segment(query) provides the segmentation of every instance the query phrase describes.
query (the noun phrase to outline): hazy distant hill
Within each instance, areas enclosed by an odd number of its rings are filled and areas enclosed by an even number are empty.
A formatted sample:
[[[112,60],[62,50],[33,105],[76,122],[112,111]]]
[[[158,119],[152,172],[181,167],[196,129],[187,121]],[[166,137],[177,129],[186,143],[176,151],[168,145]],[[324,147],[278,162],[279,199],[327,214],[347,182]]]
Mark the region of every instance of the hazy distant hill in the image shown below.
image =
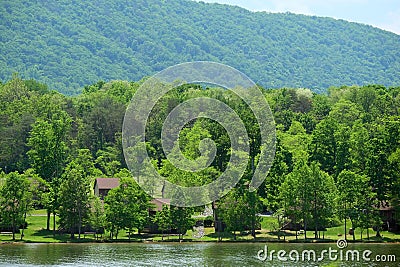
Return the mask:
[[[23,78],[33,78],[49,84],[51,88],[70,94],[77,93],[82,86],[101,80],[121,79],[136,80],[177,63],[196,60],[211,60],[228,64],[242,71],[264,87],[308,87],[319,92],[332,85],[377,83],[389,86],[400,85],[400,36],[369,26],[333,19],[290,14],[254,13],[241,8],[183,0],[103,0],[95,1],[63,0],[51,1],[39,0],[33,1],[1,0],[0,8],[0,80],[10,80],[12,72],[19,72]]]

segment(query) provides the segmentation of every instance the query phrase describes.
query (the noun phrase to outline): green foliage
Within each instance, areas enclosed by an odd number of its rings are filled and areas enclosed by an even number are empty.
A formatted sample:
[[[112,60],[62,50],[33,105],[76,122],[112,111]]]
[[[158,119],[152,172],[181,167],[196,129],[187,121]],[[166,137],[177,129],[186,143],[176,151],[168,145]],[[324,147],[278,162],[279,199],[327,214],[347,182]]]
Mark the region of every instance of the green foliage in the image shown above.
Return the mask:
[[[363,229],[368,228],[376,223],[377,219],[375,208],[377,207],[376,193],[373,192],[371,186],[368,186],[369,178],[363,175],[360,175],[344,169],[338,176],[337,184],[338,190],[339,216],[343,219],[350,219],[352,223],[353,228],[359,227]],[[352,239],[355,239],[354,234]]]
[[[83,167],[73,161],[67,166],[63,176],[62,181],[59,187],[60,188],[59,197],[59,206],[60,227],[70,233],[72,239],[77,232],[80,238],[82,231],[82,227],[89,217],[90,213],[90,198],[91,188],[89,179],[85,176]]]
[[[260,188],[259,191],[260,196],[264,199],[264,205],[267,210],[275,212],[280,208],[280,204],[281,200],[279,194],[279,189],[281,185],[284,181],[285,177],[288,173],[292,171],[292,166],[293,164],[292,159],[292,155],[282,144],[281,138],[279,132],[277,136],[276,151],[275,158],[273,163],[264,183],[262,183],[266,186]]]
[[[231,224],[231,231],[241,231],[243,225],[254,225],[256,212],[271,211],[279,214],[279,228],[289,221],[318,230],[331,225],[338,215],[344,218],[350,218],[357,229],[381,225],[373,210],[362,213],[360,209],[367,211],[367,206],[380,207],[387,204],[399,210],[400,196],[399,168],[400,130],[400,88],[386,88],[379,85],[342,87],[331,87],[328,95],[317,95],[306,89],[288,89],[262,90],[272,109],[277,123],[277,138],[275,159],[264,183],[253,196],[242,189],[250,180],[260,152],[260,141],[259,130],[254,116],[243,101],[228,90],[217,88],[203,88],[197,85],[187,85],[174,89],[157,103],[147,123],[145,145],[125,152],[129,157],[140,156],[146,149],[151,160],[146,166],[136,165],[131,172],[127,169],[122,149],[121,126],[127,102],[139,84],[120,81],[95,83],[86,87],[83,94],[75,97],[67,97],[52,91],[45,90],[45,86],[32,81],[23,81],[16,73],[11,80],[0,86],[0,132],[2,136],[0,143],[0,187],[6,183],[6,177],[15,171],[22,173],[31,181],[29,189],[34,207],[47,209],[48,213],[60,214],[62,227],[70,229],[82,226],[108,227],[116,237],[121,230],[142,230],[148,219],[148,197],[131,178],[133,174],[142,188],[163,195],[155,174],[149,171],[153,167],[169,181],[185,186],[197,186],[209,183],[217,178],[225,170],[232,152],[230,139],[225,129],[216,122],[209,119],[201,118],[188,122],[180,133],[174,149],[180,149],[187,160],[197,160],[200,166],[210,163],[208,167],[198,172],[185,171],[174,166],[165,156],[160,138],[163,121],[170,111],[185,100],[201,96],[211,97],[221,100],[233,109],[243,121],[250,138],[250,154],[244,176],[239,182],[237,191],[225,198],[238,204],[232,207],[222,203],[217,207],[229,222],[239,221],[238,225]],[[122,177],[124,186],[110,192],[103,215],[97,203],[86,199],[86,195],[72,194],[73,190],[91,190],[93,178],[105,176]],[[342,172],[350,172],[361,178],[364,188],[354,185],[353,189],[361,190],[361,195],[370,197],[354,202],[345,195],[335,196],[335,185],[344,184]],[[77,215],[76,206],[64,205],[68,194],[82,200],[88,211]],[[211,162],[204,156],[212,150],[205,149],[207,137],[215,142],[216,158]],[[355,215],[343,213],[343,201],[358,203]],[[176,210],[177,214],[183,218],[189,218],[190,211]],[[86,189],[75,187],[72,181],[81,180]],[[176,222],[182,230],[189,226],[182,222]],[[253,204],[260,201],[264,204],[260,209]]]
[[[115,143],[118,137],[117,135],[121,130],[122,121],[125,111],[125,103],[121,103],[117,98],[107,92],[109,91],[98,91],[84,94],[77,98],[75,107],[80,119],[79,121],[79,129],[77,139],[79,146],[90,149],[93,155],[99,150],[105,150],[108,144]]]
[[[103,175],[103,172],[97,168],[96,168],[94,159],[93,158],[91,154],[89,149],[87,149],[81,148],[83,149],[78,149],[74,151],[72,159],[69,161],[73,161],[81,167],[84,173],[83,172],[84,177],[99,177]],[[97,159],[96,162],[97,164]]]
[[[169,206],[167,205],[163,205],[162,210],[156,213],[156,214],[153,218],[153,223],[155,223],[160,231],[161,231],[164,236],[165,231],[171,230],[171,228],[173,225],[171,214],[171,210]],[[162,238],[163,240],[163,235]]]
[[[179,240],[182,239],[187,230],[191,229],[193,227],[194,223],[192,216],[194,212],[193,208],[188,208],[172,206],[170,208],[171,224],[172,228],[177,230],[179,237],[178,235]]]
[[[5,176],[5,182],[0,188],[0,227],[11,228],[13,233],[12,239],[15,240],[15,235],[16,231],[19,231],[20,226],[25,224],[25,220],[26,214],[31,207],[31,202],[30,185],[28,179],[23,175],[21,175],[16,172],[12,172]]]
[[[0,108],[0,133],[2,137],[0,140],[0,168],[3,168],[7,172],[17,171],[22,172],[29,167],[29,160],[27,154],[26,154],[29,149],[26,144],[31,129],[31,125],[35,120],[35,107],[37,103],[37,95],[29,91],[23,80],[16,74],[14,74],[12,79],[0,87],[0,101],[2,104]]]
[[[39,175],[39,176],[49,182],[55,177],[59,177],[62,173],[66,158],[67,145],[66,145],[65,141],[71,120],[66,112],[61,111],[57,114],[53,114],[50,120],[40,119],[42,118],[37,119],[32,128],[27,145],[31,148],[28,152],[28,155],[32,163],[32,166]]]
[[[42,209],[44,206],[43,200],[46,193],[48,191],[49,185],[47,182],[36,174],[33,169],[29,169],[24,172],[24,175],[29,179],[30,183],[30,188],[29,190],[31,193],[32,208],[37,209]]]
[[[109,192],[104,201],[105,207],[106,220],[109,224],[110,231],[114,234],[116,239],[118,236],[118,232],[123,229],[128,229],[131,233],[135,228],[140,232],[148,221],[148,210],[151,206],[149,197],[138,185],[132,178],[121,178],[119,186],[109,191]]]
[[[314,161],[309,167],[304,160],[297,164],[292,172],[287,175],[284,182],[281,186],[280,190],[281,205],[284,216],[288,218],[295,225],[301,225],[305,229],[312,228],[311,225],[315,230],[315,238],[317,238],[317,233],[319,230],[329,226],[334,217],[336,207],[335,202],[337,194],[335,184],[332,178],[326,173],[320,170],[319,166]]]
[[[89,221],[90,227],[98,233],[100,233],[104,232],[104,229],[106,225],[106,218],[103,204],[98,196],[92,196],[91,201],[91,207]]]
[[[78,93],[83,86],[100,80],[109,81],[117,79],[138,80],[177,63],[199,60],[210,60],[228,64],[246,73],[257,83],[269,88],[292,87],[307,87],[320,92],[331,86],[377,83],[389,86],[400,85],[398,75],[400,68],[398,51],[399,35],[365,25],[327,18],[286,13],[278,14],[262,12],[255,13],[240,8],[193,1],[169,0],[139,0],[126,3],[116,0],[95,2],[71,1],[64,0],[50,3],[39,1],[4,1],[0,28],[2,35],[0,53],[0,79],[6,80],[17,70],[25,78],[38,80],[54,89],[70,95]],[[42,92],[46,90],[35,84],[33,89]],[[96,90],[88,87],[85,92]],[[102,88],[101,82],[97,87]]]
[[[347,132],[341,132],[341,128],[338,122],[334,119],[329,116],[317,124],[316,128],[313,132],[311,142],[309,146],[309,152],[311,155],[310,160],[318,162],[321,164],[321,169],[322,169],[331,175],[335,174],[335,170],[337,166],[338,161],[342,159],[341,156],[345,158],[346,155],[339,155],[340,149],[339,150],[340,142],[343,138],[339,134]]]
[[[233,231],[234,235],[234,239],[236,239],[236,232],[239,232],[247,230],[251,230],[254,238],[255,238],[255,230],[257,226],[260,222],[260,217],[256,216],[261,210],[261,201],[259,197],[256,192],[250,192],[243,188],[238,188],[240,189],[235,189],[229,192],[220,202],[218,209],[220,212],[221,217],[223,221],[226,225],[228,231]]]

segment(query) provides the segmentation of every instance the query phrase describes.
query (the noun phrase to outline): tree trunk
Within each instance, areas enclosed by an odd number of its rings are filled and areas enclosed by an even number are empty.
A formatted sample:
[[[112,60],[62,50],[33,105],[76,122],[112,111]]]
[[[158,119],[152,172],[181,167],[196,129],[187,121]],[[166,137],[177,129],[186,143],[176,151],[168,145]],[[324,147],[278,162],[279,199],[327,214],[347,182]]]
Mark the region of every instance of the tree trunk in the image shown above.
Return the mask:
[[[280,215],[277,216],[278,222],[278,229],[277,234],[278,240],[280,240],[280,236],[281,226]]]
[[[15,231],[16,225],[14,224],[16,224],[15,221],[14,217],[13,215],[12,222],[12,240],[15,240]]]
[[[78,237],[79,241],[81,237],[81,220],[82,222],[81,216],[81,212],[79,208],[78,210],[78,221],[79,219],[78,224]]]
[[[376,237],[380,237],[379,238],[381,237],[380,231],[380,227],[377,227]]]
[[[304,237],[306,241],[307,239],[307,223],[305,219],[304,220]]]
[[[24,213],[24,217],[22,231],[20,239],[22,242],[24,235],[25,224],[26,220],[27,212],[28,207],[27,206]]]
[[[213,217],[214,221],[214,229],[217,229],[217,235],[218,239],[216,240],[220,241],[219,238],[219,226],[216,212],[215,205],[215,201],[213,201],[212,204],[213,215],[214,219]]]
[[[53,212],[53,235],[55,238],[56,228],[56,214],[54,210]]]
[[[345,218],[344,231],[344,239],[347,240],[347,218]]]
[[[256,240],[256,236],[255,225],[255,215],[256,217],[255,213],[252,220],[252,235],[254,239],[255,240]]]
[[[47,210],[47,222],[46,227],[47,231],[50,231],[50,220],[51,214],[50,210]]]
[[[355,228],[352,226],[354,225],[352,219],[351,221],[353,233],[352,237],[353,235],[353,242],[355,242]]]
[[[80,241],[81,237],[81,224],[79,221],[78,228],[78,238]]]
[[[317,201],[316,190],[314,190],[314,221],[315,229],[314,236],[315,234],[315,239],[318,239],[318,220],[316,215],[317,213]]]

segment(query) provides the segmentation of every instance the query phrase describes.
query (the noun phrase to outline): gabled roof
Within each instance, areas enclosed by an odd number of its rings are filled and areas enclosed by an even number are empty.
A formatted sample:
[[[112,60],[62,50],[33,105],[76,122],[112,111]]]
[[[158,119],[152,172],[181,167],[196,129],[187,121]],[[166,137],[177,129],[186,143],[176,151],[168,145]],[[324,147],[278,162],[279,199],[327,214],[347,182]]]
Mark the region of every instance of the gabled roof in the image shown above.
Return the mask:
[[[95,187],[97,183],[98,189],[111,189],[115,188],[119,186],[119,179],[117,178],[96,178],[95,183]]]
[[[152,210],[157,211],[161,211],[164,204],[165,205],[170,206],[170,199],[162,198],[156,198],[151,200],[151,203],[155,205],[154,209]]]

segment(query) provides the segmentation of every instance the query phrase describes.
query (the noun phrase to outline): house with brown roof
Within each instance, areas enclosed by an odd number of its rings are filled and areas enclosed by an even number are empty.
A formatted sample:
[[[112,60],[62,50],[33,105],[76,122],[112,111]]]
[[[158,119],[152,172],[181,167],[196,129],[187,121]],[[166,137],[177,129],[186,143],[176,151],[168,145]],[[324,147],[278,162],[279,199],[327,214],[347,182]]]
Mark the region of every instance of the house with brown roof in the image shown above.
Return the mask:
[[[103,200],[106,195],[107,197],[108,192],[112,189],[119,186],[119,179],[117,178],[96,178],[94,185],[94,193],[95,195],[100,197]]]
[[[161,211],[163,206],[165,205],[170,206],[170,199],[162,198],[156,198],[151,201],[151,202],[154,206],[153,211],[156,212]]]
[[[119,178],[96,178],[94,185],[94,194],[99,197],[103,200],[110,190],[119,186]],[[162,210],[163,205],[170,205],[170,199],[162,198],[156,198],[151,201],[151,202],[154,206],[154,208],[149,212],[152,213],[156,214],[155,213]]]
[[[110,190],[119,186],[119,178],[96,178],[94,185],[94,194],[99,197],[103,200]],[[157,212],[161,211],[163,206],[165,205],[170,206],[170,199],[162,198],[156,198],[151,200],[152,205],[153,203],[153,208],[149,208],[148,213],[149,211],[149,216],[151,217],[155,216]],[[145,227],[144,232],[154,233],[158,233],[158,228],[157,224],[150,222],[148,226]]]

